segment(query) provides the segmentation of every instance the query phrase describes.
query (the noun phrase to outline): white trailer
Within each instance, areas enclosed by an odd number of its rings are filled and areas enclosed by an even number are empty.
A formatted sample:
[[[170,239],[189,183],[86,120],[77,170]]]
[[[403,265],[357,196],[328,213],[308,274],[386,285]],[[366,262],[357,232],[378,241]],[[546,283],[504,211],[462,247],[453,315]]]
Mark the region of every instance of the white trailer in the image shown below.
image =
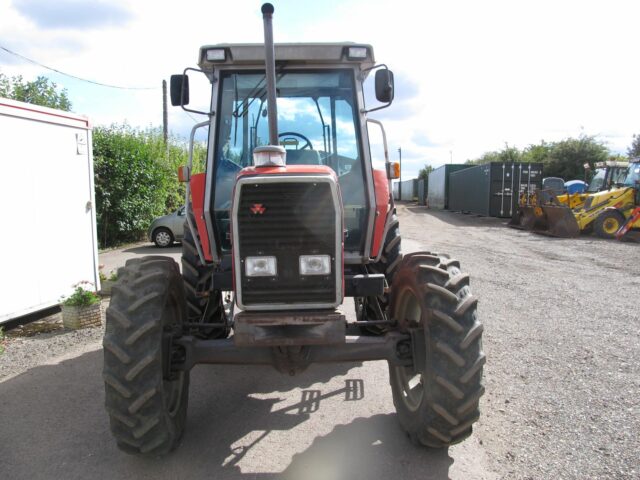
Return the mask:
[[[76,114],[0,98],[0,204],[2,208],[0,236],[0,323],[59,304],[61,296],[70,294],[79,281],[89,281],[99,290],[98,259],[93,172],[91,126],[87,118]]]

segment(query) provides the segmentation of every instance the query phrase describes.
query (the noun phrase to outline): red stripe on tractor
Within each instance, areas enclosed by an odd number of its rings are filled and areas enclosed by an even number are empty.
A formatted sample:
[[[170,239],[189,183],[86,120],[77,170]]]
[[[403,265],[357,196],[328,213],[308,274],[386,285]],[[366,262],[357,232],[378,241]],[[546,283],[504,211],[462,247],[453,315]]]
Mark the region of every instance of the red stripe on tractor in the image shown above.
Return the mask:
[[[191,175],[190,184],[192,207],[200,240],[202,247],[204,256],[206,261],[212,261],[210,246],[206,225],[204,218],[205,177],[204,173]]]
[[[376,214],[374,226],[374,232],[371,257],[377,257],[379,252],[382,247],[384,240],[384,231],[386,224],[387,215],[389,210],[389,190],[387,176],[385,171],[374,169],[373,174],[375,191],[376,207]]]

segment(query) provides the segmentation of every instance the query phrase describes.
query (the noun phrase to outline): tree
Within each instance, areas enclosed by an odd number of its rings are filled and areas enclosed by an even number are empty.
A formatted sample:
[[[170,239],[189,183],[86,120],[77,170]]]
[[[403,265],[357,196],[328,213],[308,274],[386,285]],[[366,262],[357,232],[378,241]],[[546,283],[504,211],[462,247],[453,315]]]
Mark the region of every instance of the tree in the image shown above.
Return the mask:
[[[588,164],[593,171],[596,163],[608,160],[609,154],[607,147],[593,136],[582,135],[577,138],[569,138],[552,144],[549,154],[544,164],[544,175],[560,177],[566,180],[583,178],[585,170],[583,165]]]
[[[506,143],[504,150],[486,152],[476,159],[467,161],[468,164],[484,164],[494,162],[518,162],[522,161],[522,152],[516,147],[511,147]]]
[[[33,81],[25,81],[21,75],[10,77],[0,73],[0,97],[3,97],[28,103],[66,111],[70,111],[72,106],[66,89],[59,90],[56,83],[43,76],[39,76]]]
[[[433,166],[426,164],[425,165],[422,169],[421,168],[418,175],[418,179],[427,179],[429,175],[433,170]]]
[[[628,156],[632,158],[636,158],[640,157],[640,134],[634,134],[633,136],[633,140],[631,145],[627,151]]]

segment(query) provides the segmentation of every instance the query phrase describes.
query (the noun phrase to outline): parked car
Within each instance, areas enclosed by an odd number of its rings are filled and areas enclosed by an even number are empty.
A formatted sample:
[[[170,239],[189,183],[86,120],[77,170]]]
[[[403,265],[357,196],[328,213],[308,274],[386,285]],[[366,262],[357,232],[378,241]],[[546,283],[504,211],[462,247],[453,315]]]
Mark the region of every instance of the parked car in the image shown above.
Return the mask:
[[[158,248],[165,248],[171,246],[176,241],[182,240],[184,233],[185,211],[185,207],[183,206],[172,213],[155,219],[151,224],[148,231],[148,237]]]

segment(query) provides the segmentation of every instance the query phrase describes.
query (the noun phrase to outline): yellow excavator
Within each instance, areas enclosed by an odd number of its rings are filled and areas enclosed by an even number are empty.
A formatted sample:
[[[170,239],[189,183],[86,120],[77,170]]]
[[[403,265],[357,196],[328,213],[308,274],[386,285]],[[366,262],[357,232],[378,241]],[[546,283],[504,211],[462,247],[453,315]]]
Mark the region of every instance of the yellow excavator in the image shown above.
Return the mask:
[[[613,186],[623,183],[628,171],[629,162],[608,161],[606,162],[599,162],[595,165],[596,169],[594,175],[585,192],[572,194],[567,193],[559,195],[550,190],[536,191],[530,194],[522,194],[519,199],[518,206],[509,224],[512,227],[554,235],[553,231],[548,232],[551,226],[545,212],[545,207],[565,206],[572,210],[582,207],[589,196],[608,190]],[[555,208],[550,208],[551,216],[557,215]]]
[[[540,221],[534,231],[558,237],[577,237],[583,232],[594,231],[600,238],[614,238],[632,215],[635,209],[640,203],[639,195],[640,185],[640,162],[633,162],[627,166],[624,177],[615,177],[606,185],[607,189],[586,195],[583,202],[572,208],[566,203],[562,203],[556,196],[550,203],[539,205],[546,224],[545,226]]]

